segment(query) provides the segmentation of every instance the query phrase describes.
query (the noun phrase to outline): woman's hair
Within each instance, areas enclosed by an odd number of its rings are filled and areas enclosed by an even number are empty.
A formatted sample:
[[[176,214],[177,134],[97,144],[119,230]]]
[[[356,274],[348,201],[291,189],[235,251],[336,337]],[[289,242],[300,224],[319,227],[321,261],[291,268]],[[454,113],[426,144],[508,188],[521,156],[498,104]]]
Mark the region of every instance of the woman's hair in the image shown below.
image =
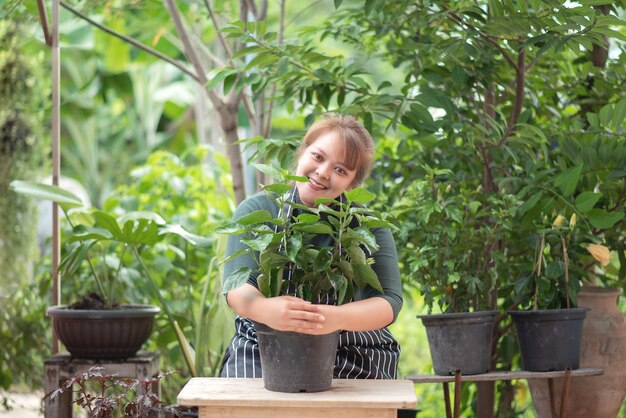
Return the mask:
[[[342,140],[345,153],[345,165],[351,170],[355,170],[355,177],[351,185],[354,187],[362,183],[370,173],[373,164],[374,150],[374,144],[371,136],[367,130],[353,117],[348,115],[328,114],[322,119],[316,122],[309,128],[296,152],[296,162],[300,159],[306,149],[312,144],[321,136],[328,133],[335,133]]]

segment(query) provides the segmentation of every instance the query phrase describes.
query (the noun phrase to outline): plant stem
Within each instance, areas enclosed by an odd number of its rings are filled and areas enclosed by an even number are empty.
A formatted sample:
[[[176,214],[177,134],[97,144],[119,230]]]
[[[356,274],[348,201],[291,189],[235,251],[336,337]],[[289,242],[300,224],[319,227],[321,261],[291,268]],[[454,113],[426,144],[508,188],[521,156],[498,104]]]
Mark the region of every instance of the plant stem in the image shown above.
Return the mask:
[[[569,270],[568,265],[569,263],[567,253],[567,248],[565,239],[562,235],[561,238],[563,252],[563,256],[565,265],[565,276],[566,298],[566,305],[569,310],[570,307],[569,283]]]
[[[541,274],[541,268],[543,260],[543,252],[545,245],[545,234],[542,234],[542,236],[539,253],[537,267],[537,276],[538,278]],[[538,308],[538,285],[539,284],[535,283],[535,292],[533,306],[533,310],[537,310]]]
[[[85,257],[89,265],[93,275],[105,304],[109,304],[109,301],[103,286],[93,265],[89,256],[88,252],[86,252]],[[66,218],[71,228],[74,229],[74,226],[67,212],[63,210],[64,215]],[[80,245],[86,245],[81,243]]]
[[[169,323],[173,330],[176,331],[177,323],[165,300],[161,294],[158,286],[156,282],[147,267],[144,263],[138,251],[136,246],[132,245],[131,247],[136,258],[149,280],[148,280],[152,287],[155,294],[159,300],[162,307],[167,317]],[[177,332],[175,332],[177,339],[182,351],[184,352],[185,343]],[[191,360],[185,354],[184,357],[190,371],[195,370]]]

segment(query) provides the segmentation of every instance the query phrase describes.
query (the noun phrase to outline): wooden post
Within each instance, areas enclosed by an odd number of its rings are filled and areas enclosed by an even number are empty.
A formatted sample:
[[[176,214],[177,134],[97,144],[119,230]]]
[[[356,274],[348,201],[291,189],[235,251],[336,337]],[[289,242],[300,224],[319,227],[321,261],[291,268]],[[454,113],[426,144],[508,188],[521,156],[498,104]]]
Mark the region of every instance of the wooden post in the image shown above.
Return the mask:
[[[52,185],[58,185],[60,176],[60,59],[59,36],[59,0],[52,0],[52,44],[51,48],[52,56],[52,164]],[[60,234],[59,207],[58,203],[53,203],[52,210],[52,304],[56,305],[60,304],[60,278],[58,270],[60,262]],[[56,354],[59,350],[59,342],[53,330],[52,345],[52,352]]]

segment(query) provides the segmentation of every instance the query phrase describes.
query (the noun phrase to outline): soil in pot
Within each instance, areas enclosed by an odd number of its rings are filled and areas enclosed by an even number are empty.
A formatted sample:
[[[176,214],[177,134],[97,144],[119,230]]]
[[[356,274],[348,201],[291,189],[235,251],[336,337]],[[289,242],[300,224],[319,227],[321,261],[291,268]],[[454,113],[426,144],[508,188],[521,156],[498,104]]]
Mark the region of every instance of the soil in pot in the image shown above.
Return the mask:
[[[339,332],[323,335],[311,335],[292,332],[277,331],[263,324],[254,323],[258,339],[263,379],[265,388],[272,391],[293,393],[304,392],[317,392],[327,390],[331,387],[335,362],[339,339]]]
[[[492,334],[497,311],[481,311],[475,312],[440,314],[418,316],[422,321],[426,329],[435,375],[447,375],[454,374],[456,370],[460,370],[463,375],[479,374],[489,372],[491,360]]]
[[[580,362],[580,350],[583,321],[587,311],[586,307],[566,309],[537,310],[529,311],[509,311],[516,328],[523,369],[527,371],[541,372],[546,371],[559,371],[567,368],[578,369]]]

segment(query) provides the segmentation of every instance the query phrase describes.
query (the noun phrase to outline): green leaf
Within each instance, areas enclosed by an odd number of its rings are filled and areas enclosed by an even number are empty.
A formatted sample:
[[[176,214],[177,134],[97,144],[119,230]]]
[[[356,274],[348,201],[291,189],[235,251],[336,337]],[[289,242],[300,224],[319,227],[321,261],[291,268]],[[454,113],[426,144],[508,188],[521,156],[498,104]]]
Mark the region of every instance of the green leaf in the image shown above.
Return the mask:
[[[224,79],[223,84],[223,91],[224,95],[228,94],[228,93],[232,88],[234,84],[237,79],[238,75],[237,73],[232,73],[227,75]]]
[[[353,276],[353,270],[352,266],[348,261],[344,260],[340,260],[338,264],[341,271],[344,276],[351,280],[352,280]]]
[[[537,192],[521,205],[518,210],[519,216],[522,216],[527,212],[536,206],[537,203],[539,202],[543,195],[543,191],[538,191],[540,192]]]
[[[15,180],[10,183],[10,189],[16,193],[36,199],[49,201],[66,204],[69,207],[84,206],[84,205],[80,198],[74,194],[62,188],[57,186],[40,183],[25,181]]]
[[[209,91],[213,89],[228,76],[237,73],[237,70],[231,67],[227,67],[217,71],[213,77],[207,82],[206,87]]]
[[[347,252],[352,264],[364,264],[366,259],[365,254],[361,248],[357,245],[354,245],[347,248]]]
[[[285,180],[283,175],[280,169],[274,167],[266,164],[252,163],[252,165],[260,171],[277,181],[281,182]]]
[[[356,188],[344,193],[349,201],[354,202],[361,204],[365,204],[375,199],[376,195],[363,188]]]
[[[341,5],[343,1],[344,0],[334,0],[334,3],[335,9],[338,9]]]
[[[213,239],[207,238],[190,232],[185,230],[182,226],[175,224],[169,224],[160,228],[159,235],[172,234],[184,239],[186,241],[194,246],[202,248],[211,248],[213,245]]]
[[[105,212],[101,211],[94,211],[93,215],[95,222],[95,226],[100,227],[110,232],[113,237],[117,240],[124,242],[125,238],[123,233],[119,226],[117,220],[112,216]]]
[[[165,225],[166,223],[164,219],[159,215],[153,212],[147,211],[134,211],[122,215],[118,218],[118,222],[122,224],[126,223],[129,220],[139,220],[144,219],[149,221],[153,221],[159,225]]]
[[[266,185],[263,186],[263,190],[275,193],[279,195],[282,195],[292,190],[293,186],[289,185],[290,184],[278,183],[274,183],[276,184]]]
[[[548,264],[545,270],[545,276],[553,280],[559,279],[560,277],[564,276],[565,272],[565,265],[563,261],[559,260],[559,261],[552,262]]]
[[[333,234],[334,230],[328,223],[324,222],[318,222],[313,224],[297,224],[293,225],[292,229],[298,231],[307,233],[320,234],[325,234],[329,235]]]
[[[364,244],[368,249],[372,253],[376,252],[379,248],[374,235],[368,228],[360,227],[355,229],[348,228],[347,233],[348,236],[356,240],[360,244]]]
[[[252,68],[257,67],[262,69],[266,69],[272,64],[279,60],[279,57],[267,52],[263,52],[265,53],[260,53],[249,62],[244,70],[248,71]]]
[[[593,227],[601,229],[607,229],[611,228],[624,217],[624,213],[615,211],[611,212],[607,212],[606,210],[598,208],[590,210],[587,214],[588,218]]]
[[[356,264],[352,263],[353,268],[355,280],[358,283],[364,283],[372,287],[382,293],[384,293],[376,274],[369,264]]]
[[[470,212],[470,213],[475,215],[482,204],[481,202],[477,201],[473,201],[468,204],[468,205]]]
[[[259,252],[264,251],[267,247],[272,241],[273,237],[271,234],[266,234],[250,239],[241,239],[242,244],[243,243],[252,249]]]
[[[272,221],[272,215],[266,210],[255,210],[235,220],[237,224],[246,226],[256,224]]]
[[[348,281],[342,274],[335,272],[330,271],[327,276],[333,288],[337,294],[337,300],[339,305],[342,304],[345,297]]]
[[[557,176],[554,180],[554,185],[559,188],[565,197],[570,196],[575,190],[580,178],[581,172],[582,174],[583,164],[579,164],[575,166],[568,169]]]
[[[577,210],[582,213],[585,213],[591,210],[601,197],[601,193],[587,192],[583,192],[576,197],[575,202],[575,206]]]
[[[320,217],[317,215],[305,213],[298,215],[296,218],[299,223],[308,224],[314,223],[318,221],[319,221]]]
[[[550,282],[546,277],[542,276],[537,276],[539,277],[535,277],[535,280],[540,292],[545,292],[549,290],[552,287]]]
[[[266,297],[270,297],[271,295],[270,282],[268,277],[264,274],[260,274],[257,278],[257,284],[260,292]]]
[[[275,297],[279,296],[283,281],[284,268],[280,268],[273,271],[271,275],[270,286],[270,293],[271,297]]]
[[[225,280],[222,289],[222,295],[234,289],[238,288],[247,283],[249,277],[251,272],[251,269],[247,267],[241,267],[230,274]]]
[[[294,262],[296,261],[296,257],[298,253],[302,247],[303,240],[302,239],[302,234],[295,233],[290,236],[288,241],[287,248],[287,253],[289,257],[290,261]]]
[[[626,99],[624,99],[615,104],[612,121],[613,128],[616,130],[620,128],[626,117]]]
[[[515,293],[518,295],[523,295],[529,291],[529,287],[531,283],[532,274],[525,274],[516,280],[515,285]]]
[[[304,176],[297,176],[292,174],[286,173],[284,173],[284,176],[286,180],[288,180],[300,182],[307,182],[309,181],[308,177]]]

